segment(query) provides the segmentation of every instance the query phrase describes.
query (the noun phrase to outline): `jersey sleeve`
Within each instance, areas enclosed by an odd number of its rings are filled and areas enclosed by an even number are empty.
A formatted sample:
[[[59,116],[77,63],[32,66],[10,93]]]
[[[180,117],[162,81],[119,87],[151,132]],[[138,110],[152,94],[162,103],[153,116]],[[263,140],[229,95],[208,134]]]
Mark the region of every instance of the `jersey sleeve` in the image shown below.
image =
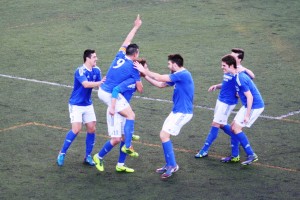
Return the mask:
[[[87,79],[87,78],[84,73],[84,69],[82,68],[78,68],[75,73],[75,78],[81,83],[88,80]]]
[[[239,90],[244,93],[250,90],[249,86],[248,86],[246,77],[244,76],[247,76],[245,73],[243,74],[239,74],[238,76],[237,83],[239,87]]]

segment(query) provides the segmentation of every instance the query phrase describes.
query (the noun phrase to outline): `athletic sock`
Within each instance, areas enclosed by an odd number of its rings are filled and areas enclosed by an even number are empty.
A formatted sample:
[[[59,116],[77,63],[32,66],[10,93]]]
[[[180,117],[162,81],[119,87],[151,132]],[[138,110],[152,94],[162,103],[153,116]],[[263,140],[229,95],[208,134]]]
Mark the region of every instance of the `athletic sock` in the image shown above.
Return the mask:
[[[246,135],[244,132],[239,132],[241,133],[236,134],[237,139],[238,139],[245,151],[247,155],[253,155],[254,153]]]
[[[110,140],[108,140],[104,145],[100,151],[99,150],[98,156],[100,159],[104,159],[103,158],[107,153],[111,151],[111,150],[114,146],[110,143]]]
[[[164,153],[167,160],[167,166],[172,166],[172,167],[176,166],[176,161],[174,152],[173,147],[171,140],[168,141],[161,144],[164,146]]]
[[[124,126],[125,142],[126,148],[129,148],[131,145],[132,137],[134,130],[134,122],[135,122],[134,120],[130,120],[126,119],[125,126]]]
[[[219,128],[213,126],[212,125],[209,133],[206,139],[204,146],[203,145],[202,150],[207,152],[209,149],[211,145],[217,137],[218,135]]]
[[[239,141],[236,136],[231,130],[230,124],[229,126],[228,124],[224,126],[223,125],[222,129],[225,133],[231,137],[231,156],[235,157],[239,156]]]
[[[118,161],[118,165],[121,164],[119,165],[123,164],[124,165],[126,158],[127,154],[122,151],[121,149],[125,143],[122,141],[121,140],[120,147],[119,152],[120,152]]]
[[[86,136],[86,157],[92,153],[93,148],[95,144],[95,133],[87,133]]]
[[[68,149],[76,137],[78,135],[72,132],[74,131],[70,130],[67,134],[62,148],[61,151],[61,153],[66,153]]]

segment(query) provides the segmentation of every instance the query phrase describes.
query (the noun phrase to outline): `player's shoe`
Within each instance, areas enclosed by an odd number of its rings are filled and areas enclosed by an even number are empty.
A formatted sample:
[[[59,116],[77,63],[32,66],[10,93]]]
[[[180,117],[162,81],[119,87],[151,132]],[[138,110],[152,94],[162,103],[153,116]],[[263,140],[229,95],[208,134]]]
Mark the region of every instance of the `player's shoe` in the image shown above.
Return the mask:
[[[161,174],[165,173],[167,170],[167,169],[166,165],[160,168],[156,169],[156,173]]]
[[[95,163],[96,168],[100,171],[104,171],[104,160],[103,159],[99,159],[98,154],[95,154],[93,157],[93,159]]]
[[[208,151],[206,151],[200,150],[195,156],[195,158],[203,158],[208,156]]]
[[[220,162],[226,163],[233,162],[231,163],[236,163],[240,161],[240,156],[235,157],[231,156],[227,156],[229,157],[225,157],[221,158]]]
[[[126,166],[125,165],[121,166],[116,165],[116,171],[119,172],[133,173],[135,170]]]
[[[131,146],[128,148],[127,149],[125,145],[123,145],[121,149],[121,151],[127,154],[132,157],[136,157],[135,158],[139,156],[139,155],[133,148],[133,146]]]
[[[64,153],[59,153],[57,159],[57,165],[59,166],[63,166],[64,164],[64,159],[66,154]]]
[[[241,163],[243,165],[249,165],[253,163],[254,162],[258,161],[258,156],[254,153],[253,155],[249,155],[247,156],[247,160]]]
[[[165,180],[166,179],[172,176],[172,174],[178,171],[179,170],[179,166],[177,165],[174,167],[168,167],[166,171],[161,175],[161,179]]]
[[[95,166],[95,163],[92,158],[91,155],[88,155],[84,160],[84,164],[92,166]]]
[[[132,140],[134,141],[138,141],[140,138],[140,136],[138,135],[132,135]]]

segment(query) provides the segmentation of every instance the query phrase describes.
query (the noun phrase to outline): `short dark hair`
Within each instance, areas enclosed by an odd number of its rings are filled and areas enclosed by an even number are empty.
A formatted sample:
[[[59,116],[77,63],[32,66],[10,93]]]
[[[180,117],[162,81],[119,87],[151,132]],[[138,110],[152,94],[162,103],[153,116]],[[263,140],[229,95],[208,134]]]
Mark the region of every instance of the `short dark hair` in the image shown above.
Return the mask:
[[[233,65],[233,66],[236,70],[237,67],[236,58],[233,56],[229,54],[227,55],[226,55],[223,57],[222,57],[221,61],[224,62],[229,66]]]
[[[133,55],[138,52],[139,48],[140,47],[136,44],[131,44],[127,46],[126,51],[126,55],[130,55],[129,56]]]
[[[170,61],[177,64],[179,67],[182,67],[184,63],[184,61],[183,57],[179,54],[172,54],[168,56],[168,61]]]
[[[86,61],[87,56],[89,58],[91,58],[91,56],[94,52],[95,54],[95,50],[90,49],[86,49],[83,54],[83,59],[85,63]]]
[[[244,59],[244,55],[245,53],[243,49],[239,48],[234,48],[231,50],[233,53],[237,53],[238,54],[238,58],[242,60]]]

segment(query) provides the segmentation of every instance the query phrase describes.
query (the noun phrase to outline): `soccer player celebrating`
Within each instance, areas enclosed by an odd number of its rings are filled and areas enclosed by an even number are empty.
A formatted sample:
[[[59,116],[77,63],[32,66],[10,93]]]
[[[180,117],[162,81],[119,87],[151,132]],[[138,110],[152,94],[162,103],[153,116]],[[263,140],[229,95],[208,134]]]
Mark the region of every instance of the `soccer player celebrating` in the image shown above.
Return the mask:
[[[99,99],[103,102],[109,107],[111,106],[113,89],[121,83],[129,78],[133,78],[135,82],[136,88],[138,92],[142,93],[143,87],[140,77],[139,71],[134,68],[133,61],[137,59],[139,55],[139,48],[137,44],[131,44],[132,40],[142,24],[139,14],[134,22],[134,26],[128,34],[121,47],[115,57],[107,73],[105,83],[101,85],[98,91],[98,95]],[[135,114],[132,109],[130,105],[124,97],[123,95],[119,94],[118,98],[116,101],[115,111],[121,115],[126,118],[124,129],[125,139],[125,145],[123,145],[122,150],[123,152],[128,154],[133,157],[138,157],[138,153],[134,150],[131,144],[134,128]],[[109,150],[113,148],[113,146],[121,142],[121,137],[111,137],[111,142],[107,142],[105,148]],[[103,171],[103,160],[98,154],[94,154],[93,158],[99,171]]]
[[[234,75],[236,79],[236,87],[237,91],[242,103],[242,106],[236,115],[231,125],[231,129],[233,130],[232,138],[233,137],[241,144],[247,155],[247,160],[241,163],[243,165],[248,165],[258,160],[258,156],[254,152],[250,144],[246,135],[242,129],[245,127],[250,127],[256,120],[264,110],[264,102],[260,93],[253,81],[244,73],[238,73],[236,61],[236,57],[232,55],[226,55],[221,59],[222,63],[222,67],[225,72],[230,73]],[[229,157],[232,159],[232,156]]]
[[[92,152],[95,141],[96,119],[94,108],[92,103],[91,94],[93,88],[98,87],[105,81],[105,76],[102,80],[100,68],[96,66],[97,56],[95,50],[88,49],[84,51],[83,58],[84,64],[76,69],[74,76],[74,85],[73,90],[71,96],[69,100],[69,110],[72,127],[67,134],[62,148],[59,153],[57,158],[57,162],[58,166],[63,166],[66,153],[68,149],[80,131],[82,127],[83,122],[86,126],[87,131],[86,138],[86,154],[83,162],[94,167],[95,164],[90,154]]]
[[[134,63],[136,67],[141,73],[145,75],[145,79],[153,85],[160,88],[164,88],[168,86],[174,86],[173,101],[173,107],[171,112],[164,122],[160,135],[166,163],[163,167],[156,170],[157,173],[161,174],[161,179],[166,179],[170,177],[174,172],[178,171],[179,167],[176,161],[172,143],[171,139],[171,135],[177,136],[184,125],[190,121],[193,115],[194,82],[191,73],[185,68],[183,66],[184,61],[181,55],[177,54],[168,56],[168,67],[172,73],[163,75],[156,73],[144,68],[140,63],[136,62]]]
[[[223,69],[224,74],[223,77],[223,82],[220,84],[213,85],[207,90],[210,92],[217,90],[215,89],[220,89],[220,91],[216,104],[214,112],[214,118],[208,135],[203,146],[200,150],[195,156],[195,158],[203,158],[208,156],[208,152],[210,147],[216,138],[217,138],[220,127],[224,132],[230,136],[231,133],[229,124],[227,125],[228,118],[238,102],[238,97],[235,87],[235,80],[234,75],[227,72]],[[243,61],[244,57],[244,50],[239,48],[233,48],[231,54],[237,58],[237,68],[240,73],[246,73],[252,80],[255,76],[254,73],[250,70],[242,66],[241,62]],[[239,154],[239,143],[231,136],[232,152],[232,157],[223,159],[221,159],[221,162],[239,162],[240,159]]]
[[[129,78],[121,83],[113,89],[112,96],[112,101],[111,106],[107,108],[107,119],[108,133],[111,139],[106,142],[103,146],[99,153],[95,155],[96,157],[95,159],[99,158],[99,165],[95,165],[99,171],[104,171],[104,157],[111,151],[113,147],[120,143],[120,153],[118,162],[116,166],[116,172],[123,172],[130,173],[134,172],[134,169],[130,168],[125,165],[125,162],[127,154],[122,151],[122,147],[124,146],[124,129],[126,121],[126,118],[115,112],[116,101],[121,93],[127,101],[129,103],[133,95],[136,90],[135,82],[136,82],[133,78]],[[133,135],[131,140],[139,140],[139,135]],[[137,60],[143,65],[146,65],[146,61],[142,59]]]

